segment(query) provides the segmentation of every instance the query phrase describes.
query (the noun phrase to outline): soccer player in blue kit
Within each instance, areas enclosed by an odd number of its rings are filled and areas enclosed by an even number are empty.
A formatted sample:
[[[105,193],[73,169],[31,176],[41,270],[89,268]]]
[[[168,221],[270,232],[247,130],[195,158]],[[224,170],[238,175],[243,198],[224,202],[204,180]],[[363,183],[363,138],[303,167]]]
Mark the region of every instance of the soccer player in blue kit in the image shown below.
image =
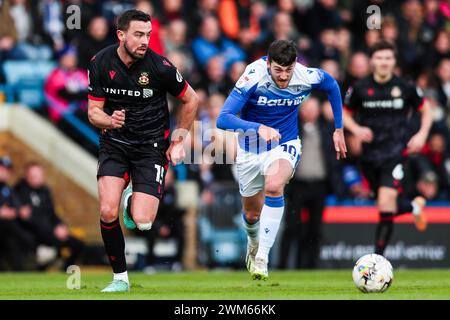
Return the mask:
[[[325,91],[331,104],[334,116],[335,126],[333,138],[337,159],[345,158],[347,151],[344,138],[342,114],[342,101],[338,84],[329,74],[320,69],[306,67],[297,62],[297,49],[293,41],[277,40],[270,45],[267,57],[263,57],[248,65],[225,102],[217,121],[217,128],[238,132],[238,147],[236,160],[237,174],[243,205],[243,222],[248,238],[246,265],[254,280],[266,280],[268,276],[268,263],[269,253],[274,243],[284,211],[284,188],[291,178],[300,159],[301,149],[301,141],[298,136],[298,108],[303,100],[315,89]]]

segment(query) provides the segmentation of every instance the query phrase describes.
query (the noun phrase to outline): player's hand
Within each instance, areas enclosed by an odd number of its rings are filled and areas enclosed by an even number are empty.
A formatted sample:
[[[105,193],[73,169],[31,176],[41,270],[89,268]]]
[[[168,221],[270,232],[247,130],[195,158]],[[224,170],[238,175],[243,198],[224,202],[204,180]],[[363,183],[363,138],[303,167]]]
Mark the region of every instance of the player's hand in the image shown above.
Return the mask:
[[[110,128],[113,129],[117,129],[123,127],[123,126],[125,123],[125,110],[124,109],[120,110],[115,110],[111,116],[111,123]]]
[[[407,148],[408,154],[417,153],[421,151],[426,142],[426,135],[422,134],[420,132],[416,134],[408,141]]]
[[[336,154],[336,159],[338,160],[342,158],[346,158],[347,149],[345,141],[343,129],[335,129],[335,130],[333,134],[333,138]]]
[[[281,138],[281,134],[276,130],[270,127],[263,125],[261,125],[258,130],[258,132],[259,136],[263,138],[266,142],[273,141],[279,141]]]
[[[176,165],[182,161],[185,157],[185,152],[182,140],[178,141],[175,141],[171,143],[166,153],[167,160],[173,164],[171,165]]]
[[[358,137],[364,142],[366,143],[370,143],[373,139],[373,133],[371,129],[367,127],[361,126],[359,126],[353,133]]]

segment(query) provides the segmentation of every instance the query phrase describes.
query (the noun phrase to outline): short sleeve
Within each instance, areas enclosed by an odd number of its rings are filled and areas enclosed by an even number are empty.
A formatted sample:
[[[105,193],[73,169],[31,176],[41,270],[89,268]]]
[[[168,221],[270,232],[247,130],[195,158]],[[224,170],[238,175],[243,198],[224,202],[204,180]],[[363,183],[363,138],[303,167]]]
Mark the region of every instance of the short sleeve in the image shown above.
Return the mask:
[[[256,89],[258,85],[259,80],[262,78],[262,74],[263,70],[258,66],[260,65],[251,64],[246,67],[244,72],[236,83],[232,92],[233,95],[240,98],[242,100],[248,100],[249,98]]]
[[[306,79],[306,84],[310,85],[312,89],[315,89],[320,86],[324,79],[324,71],[318,68],[306,68],[304,73],[305,81]]]
[[[99,78],[99,74],[98,65],[97,61],[94,56],[91,60],[89,64],[88,71],[88,98],[92,100],[99,101],[104,101],[105,99],[105,94],[102,88],[101,82]]]
[[[173,96],[179,98],[183,97],[188,87],[188,83],[174,65],[166,59],[164,59],[163,64],[161,68],[161,75],[163,83],[165,87],[164,89],[168,92]]]

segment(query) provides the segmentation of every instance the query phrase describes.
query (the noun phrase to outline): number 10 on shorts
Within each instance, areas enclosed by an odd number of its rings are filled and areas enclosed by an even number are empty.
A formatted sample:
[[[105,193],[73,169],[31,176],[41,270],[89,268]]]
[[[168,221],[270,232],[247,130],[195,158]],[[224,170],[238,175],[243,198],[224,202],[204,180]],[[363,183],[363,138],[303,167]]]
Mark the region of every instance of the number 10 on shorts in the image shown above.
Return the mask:
[[[156,180],[159,184],[161,184],[163,183],[164,173],[164,169],[165,171],[164,167],[161,166],[157,164],[155,164],[155,168],[157,169]]]

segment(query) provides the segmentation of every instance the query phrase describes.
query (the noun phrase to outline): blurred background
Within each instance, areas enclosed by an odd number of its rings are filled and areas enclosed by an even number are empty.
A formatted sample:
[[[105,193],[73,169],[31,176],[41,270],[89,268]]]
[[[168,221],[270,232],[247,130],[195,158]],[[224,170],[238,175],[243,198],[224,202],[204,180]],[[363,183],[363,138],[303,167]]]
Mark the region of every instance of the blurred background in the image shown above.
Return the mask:
[[[115,26],[116,17],[126,10],[136,8],[151,14],[153,30],[149,46],[158,53],[167,56],[201,97],[198,114],[187,149],[190,162],[170,168],[166,181],[166,192],[153,229],[148,233],[126,233],[127,259],[130,269],[145,271],[150,274],[162,270],[178,271],[205,268],[244,268],[246,237],[241,225],[241,204],[232,164],[206,164],[201,155],[210,142],[203,135],[204,130],[213,128],[215,156],[225,160],[234,158],[233,148],[225,148],[232,140],[219,130],[214,130],[217,116],[227,96],[247,65],[265,54],[269,44],[275,39],[291,39],[298,44],[299,63],[326,70],[339,82],[343,95],[351,84],[369,74],[368,48],[379,39],[391,40],[398,48],[397,73],[420,87],[432,106],[434,123],[426,145],[420,153],[409,156],[403,192],[410,196],[423,195],[431,202],[427,210],[430,224],[425,234],[416,232],[410,216],[398,218],[391,244],[386,251],[386,257],[397,267],[450,267],[450,0],[362,1],[338,0],[282,0],[276,1],[224,0],[96,1],[0,0],[0,270],[64,270],[70,264],[109,268],[100,237],[96,177],[98,132],[87,120],[87,66],[92,56],[104,47],[116,43]],[[270,261],[271,267],[283,269],[344,268],[351,267],[359,256],[373,251],[374,234],[378,216],[365,178],[358,169],[357,162],[361,152],[361,142],[358,137],[347,135],[349,157],[344,161],[335,161],[331,139],[333,116],[326,96],[314,94],[300,106],[300,135],[313,135],[318,138],[304,147],[302,161],[286,191],[286,213]],[[377,5],[382,16],[379,29],[368,29],[367,20],[372,13],[366,10],[371,5]],[[177,126],[177,100],[169,97],[172,127]],[[410,126],[417,129],[417,118],[412,117]]]

